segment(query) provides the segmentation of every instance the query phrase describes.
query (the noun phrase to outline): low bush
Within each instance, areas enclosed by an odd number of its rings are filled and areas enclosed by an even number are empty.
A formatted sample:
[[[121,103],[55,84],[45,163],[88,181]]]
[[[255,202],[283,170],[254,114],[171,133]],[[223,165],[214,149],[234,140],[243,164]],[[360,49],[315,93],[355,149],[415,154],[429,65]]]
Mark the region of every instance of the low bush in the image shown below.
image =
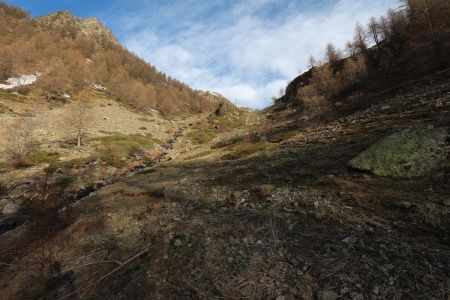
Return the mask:
[[[21,156],[21,157],[14,158],[11,162],[12,166],[17,169],[27,168],[33,165],[29,157],[25,156]]]
[[[6,113],[9,109],[8,107],[1,103],[0,104],[0,114],[2,114]]]
[[[33,152],[30,156],[30,162],[34,165],[39,165],[43,163],[53,163],[59,160],[59,153],[55,152],[56,151],[50,152],[49,152],[42,150],[38,150],[40,151]]]
[[[6,184],[5,184],[2,182],[0,182],[0,196],[1,196],[5,195],[7,191],[7,187]]]
[[[152,149],[156,147],[156,140],[152,138],[150,134],[142,135],[124,135],[119,134],[97,138],[96,140],[101,142],[103,146],[106,146],[108,151],[112,151],[116,154],[122,157],[127,159],[132,157],[136,150],[140,148],[148,149]]]
[[[192,143],[197,145],[204,144],[213,140],[217,135],[217,134],[214,129],[197,129],[187,134],[186,137],[190,139]]]
[[[125,160],[126,158],[122,152],[117,148],[112,146],[99,146],[101,147],[97,147],[97,157],[108,164],[109,165],[117,167],[121,167],[125,164]]]

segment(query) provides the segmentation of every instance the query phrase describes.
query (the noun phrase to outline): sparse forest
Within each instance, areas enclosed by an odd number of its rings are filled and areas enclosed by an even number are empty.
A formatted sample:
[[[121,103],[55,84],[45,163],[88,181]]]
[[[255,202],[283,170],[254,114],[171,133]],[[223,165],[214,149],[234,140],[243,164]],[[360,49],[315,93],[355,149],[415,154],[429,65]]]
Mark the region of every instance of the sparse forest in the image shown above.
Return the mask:
[[[333,108],[333,104],[346,97],[383,86],[393,85],[398,82],[419,77],[437,70],[445,69],[450,63],[450,46],[448,42],[450,38],[450,2],[443,0],[405,0],[400,8],[388,10],[387,15],[379,18],[372,17],[367,25],[356,24],[353,39],[347,43],[345,49],[337,49],[333,44],[328,44],[325,49],[325,56],[323,60],[311,56],[308,62],[311,70],[293,81],[287,89],[288,93],[280,100],[295,100],[304,110],[307,115],[312,116],[320,115]]]

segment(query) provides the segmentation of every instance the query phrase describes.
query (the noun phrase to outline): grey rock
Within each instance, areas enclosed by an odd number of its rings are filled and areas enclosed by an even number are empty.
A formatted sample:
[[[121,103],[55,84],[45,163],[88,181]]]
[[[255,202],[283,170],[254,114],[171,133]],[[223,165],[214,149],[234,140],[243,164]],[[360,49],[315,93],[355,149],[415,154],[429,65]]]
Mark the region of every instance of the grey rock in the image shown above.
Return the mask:
[[[176,239],[174,242],[174,246],[176,247],[180,247],[183,246],[183,242],[179,239]]]
[[[373,289],[373,293],[377,295],[379,294],[379,287],[377,286]]]
[[[334,300],[339,298],[339,295],[336,293],[332,291],[324,290],[326,291],[319,291],[317,294],[319,300]]]
[[[412,207],[412,204],[409,202],[405,202],[407,201],[399,203],[399,206],[402,208],[408,209]]]
[[[341,241],[344,243],[349,244],[354,244],[359,240],[357,239],[359,238],[350,236],[345,238]]]
[[[16,204],[12,202],[8,202],[3,208],[2,213],[7,215],[12,214],[14,214],[18,212],[19,208],[20,207]]]
[[[118,169],[114,167],[111,166],[107,168],[106,173],[109,176],[114,176],[116,173]]]
[[[348,164],[350,167],[361,170],[370,172],[376,175],[381,176],[400,178],[408,178],[426,175],[438,165],[441,161],[445,160],[445,154],[442,144],[448,138],[447,128],[437,128],[435,129],[426,129],[406,130],[395,133],[381,140],[353,159]]]

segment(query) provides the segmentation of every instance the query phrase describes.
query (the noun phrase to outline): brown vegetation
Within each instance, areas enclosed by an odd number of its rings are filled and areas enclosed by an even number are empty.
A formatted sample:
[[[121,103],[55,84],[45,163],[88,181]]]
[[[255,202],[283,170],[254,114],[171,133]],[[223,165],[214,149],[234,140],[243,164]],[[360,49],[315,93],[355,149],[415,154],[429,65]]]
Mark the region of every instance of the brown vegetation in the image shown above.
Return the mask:
[[[6,142],[6,155],[13,166],[19,168],[29,166],[31,163],[29,157],[30,153],[34,150],[36,144],[35,139],[33,133],[33,127],[29,120],[25,118],[16,121],[11,125],[7,135],[5,138]]]
[[[89,99],[90,95],[89,93],[89,89],[86,88],[80,93],[78,101],[75,104],[73,111],[69,111],[66,120],[69,132],[74,134],[76,138],[77,144],[77,148],[81,147],[82,140],[85,138],[86,132],[92,122],[91,104]]]
[[[1,196],[5,194],[6,194],[7,190],[7,186],[2,182],[0,182],[0,196]]]
[[[100,84],[108,89],[107,91],[120,100],[141,110],[154,109],[164,114],[177,114],[212,110],[213,103],[204,97],[200,96],[186,85],[158,71],[152,66],[127,50],[116,42],[114,37],[102,34],[87,36],[80,34],[73,22],[81,22],[81,20],[65,12],[54,14],[46,17],[45,22],[31,19],[27,13],[15,7],[0,2],[0,81],[19,74],[33,74],[39,71],[43,73],[39,78],[37,84],[44,98],[51,100],[58,99],[58,95],[66,93],[73,95],[78,93],[87,85]],[[69,18],[72,22],[66,22],[65,18]]]
[[[321,115],[331,107],[332,101],[336,102],[340,98],[350,96],[356,92],[360,93],[370,89],[379,89],[380,85],[389,86],[400,80],[412,79],[447,67],[450,62],[445,54],[450,52],[450,18],[450,5],[448,1],[438,0],[412,0],[404,1],[404,5],[398,9],[388,11],[387,15],[379,18],[371,18],[366,28],[358,23],[355,28],[353,40],[347,43],[345,51],[341,51],[331,44],[326,45],[325,61],[316,60],[312,55],[309,61],[311,70],[292,81],[286,90],[287,94],[280,99],[284,100],[289,99],[300,105],[308,116],[314,116]],[[342,58],[341,53],[345,53],[348,57]]]

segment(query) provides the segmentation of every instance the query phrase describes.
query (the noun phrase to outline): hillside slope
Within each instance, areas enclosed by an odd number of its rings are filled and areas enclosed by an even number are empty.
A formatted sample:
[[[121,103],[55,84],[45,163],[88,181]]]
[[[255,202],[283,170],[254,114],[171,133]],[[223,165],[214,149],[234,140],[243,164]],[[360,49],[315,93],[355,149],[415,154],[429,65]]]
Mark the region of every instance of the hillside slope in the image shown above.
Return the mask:
[[[185,123],[185,132],[169,148],[177,153],[169,160],[151,165],[137,174],[119,178],[112,184],[76,199],[57,227],[46,238],[45,251],[51,251],[48,268],[31,274],[27,269],[48,259],[34,252],[41,248],[36,241],[12,256],[12,247],[21,236],[30,238],[31,224],[11,225],[1,239],[2,256],[6,262],[0,280],[5,299],[76,298],[95,299],[115,296],[122,299],[233,298],[351,299],[422,298],[446,299],[449,295],[450,246],[447,233],[449,229],[450,159],[449,131],[450,125],[449,70],[415,81],[408,89],[378,98],[375,105],[329,123],[295,127],[295,121],[267,119],[267,112],[250,113],[248,121],[219,134],[217,138],[193,143],[191,132],[208,132],[209,122]],[[422,176],[407,178],[384,177],[350,168],[347,163],[372,145],[403,131],[418,130],[445,133],[448,137],[438,145],[444,155],[439,164]],[[62,192],[56,186],[50,187],[49,194]],[[66,171],[51,176],[56,183]],[[62,194],[72,193],[69,186]]]
[[[342,76],[341,69],[325,64],[294,80],[287,89],[284,97],[265,110],[255,111],[238,108],[216,93],[192,91],[212,105],[209,110],[179,109],[180,115],[171,115],[160,106],[136,105],[119,97],[109,76],[117,70],[137,85],[129,89],[132,100],[141,86],[163,87],[168,94],[178,84],[166,81],[139,63],[128,65],[130,56],[115,56],[123,50],[95,41],[96,55],[86,66],[104,66],[104,73],[81,91],[59,90],[52,94],[42,94],[49,86],[40,83],[0,92],[0,134],[7,151],[0,161],[0,287],[2,299],[308,299],[320,300],[353,299],[449,299],[450,292],[450,69],[437,67],[435,60],[428,70],[403,77],[394,72],[383,83],[378,76],[368,76],[341,93],[324,92],[319,97],[309,85],[319,70],[333,83]],[[23,21],[26,27],[32,23],[22,11],[0,5],[18,32]],[[75,21],[66,22],[77,32],[84,26],[82,20],[61,13],[48,18],[60,28],[60,17]],[[78,50],[78,37],[64,37],[61,41]],[[31,147],[24,157],[10,156],[23,146]],[[157,76],[146,82],[140,70]],[[81,127],[84,134],[79,148],[76,138]],[[83,107],[89,107],[94,116],[87,119]],[[109,66],[118,57],[125,58],[119,65]],[[1,37],[12,43],[10,31]],[[87,33],[82,40],[98,39]],[[414,60],[409,67],[414,69],[419,65]],[[100,37],[110,36],[102,31]]]
[[[76,95],[87,85],[100,85],[107,88],[111,96],[142,111],[153,109],[167,115],[176,115],[206,111],[214,109],[214,103],[196,93],[186,85],[159,71],[120,45],[110,31],[94,18],[81,19],[65,11],[32,19],[24,11],[0,2],[0,83],[10,78],[22,75],[40,74],[33,90],[38,100],[64,100],[62,94]],[[28,87],[14,87],[14,91],[28,92]]]

